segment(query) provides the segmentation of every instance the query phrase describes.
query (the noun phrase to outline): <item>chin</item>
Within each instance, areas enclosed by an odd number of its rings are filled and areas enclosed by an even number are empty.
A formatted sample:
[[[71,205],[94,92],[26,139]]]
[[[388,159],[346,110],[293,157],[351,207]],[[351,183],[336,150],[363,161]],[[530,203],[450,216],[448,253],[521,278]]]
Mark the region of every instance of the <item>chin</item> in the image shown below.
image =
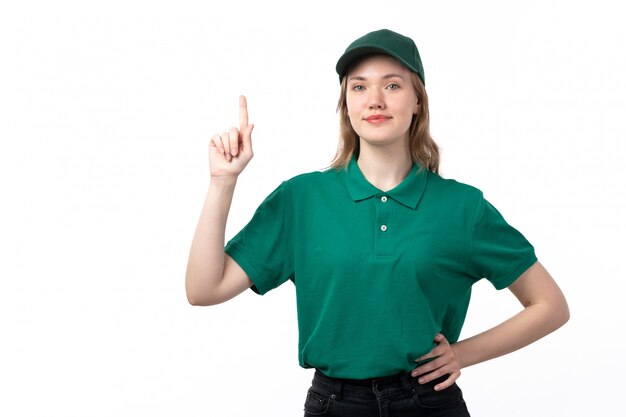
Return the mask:
[[[357,133],[360,139],[370,143],[381,143],[379,144],[396,142],[402,135],[397,135],[389,134],[389,132],[382,131],[382,129],[379,131],[374,131],[360,132],[364,134]]]

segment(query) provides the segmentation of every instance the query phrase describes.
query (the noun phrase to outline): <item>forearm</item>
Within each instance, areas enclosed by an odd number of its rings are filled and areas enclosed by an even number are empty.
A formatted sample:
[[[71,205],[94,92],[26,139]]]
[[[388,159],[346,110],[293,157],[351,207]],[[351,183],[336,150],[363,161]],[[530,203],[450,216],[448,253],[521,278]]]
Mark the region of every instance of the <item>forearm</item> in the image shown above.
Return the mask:
[[[415,362],[424,362],[427,358],[432,360],[417,367],[412,372],[413,376],[421,375],[418,382],[426,383],[447,373],[449,379],[435,386],[435,390],[446,389],[460,376],[462,368],[504,355],[526,346],[559,328],[569,319],[569,310],[565,297],[556,283],[541,263],[537,261],[512,283],[508,288],[519,300],[524,309],[514,316],[500,324],[484,332],[450,345],[441,332],[436,335],[434,341],[438,345],[427,354],[417,358]]]
[[[569,316],[567,305],[564,298],[548,303],[541,303],[528,305],[519,313],[502,323],[484,332],[453,344],[452,348],[460,363],[461,368],[469,366],[510,353],[532,343],[559,328],[568,320]]]
[[[222,280],[224,269],[224,248],[226,223],[232,200],[236,183],[236,178],[212,178],[209,187],[191,245],[186,274],[186,292],[190,302],[195,305],[195,300],[204,295],[212,293]]]

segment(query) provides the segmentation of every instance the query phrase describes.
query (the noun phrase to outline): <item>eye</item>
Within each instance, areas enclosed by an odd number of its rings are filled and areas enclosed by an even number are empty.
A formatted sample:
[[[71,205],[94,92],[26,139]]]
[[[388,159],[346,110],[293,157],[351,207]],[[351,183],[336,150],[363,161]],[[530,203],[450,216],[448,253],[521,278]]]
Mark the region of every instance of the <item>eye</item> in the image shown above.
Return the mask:
[[[364,86],[357,84],[355,84],[352,88],[353,91],[362,91],[364,90]]]
[[[398,89],[401,87],[397,84],[393,83],[387,86],[387,88],[393,90]]]

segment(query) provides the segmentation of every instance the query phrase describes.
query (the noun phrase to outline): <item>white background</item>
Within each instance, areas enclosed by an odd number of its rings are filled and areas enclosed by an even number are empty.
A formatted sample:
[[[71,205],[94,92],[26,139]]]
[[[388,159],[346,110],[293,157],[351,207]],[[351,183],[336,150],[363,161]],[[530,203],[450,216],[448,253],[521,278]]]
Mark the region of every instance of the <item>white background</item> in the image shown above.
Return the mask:
[[[238,183],[226,233],[229,239],[247,222],[260,201],[286,177],[327,167],[336,149],[338,80],[333,66],[349,42],[367,32],[386,27],[414,38],[422,54],[431,106],[432,134],[442,149],[441,175],[474,185],[534,244],[537,254],[567,295],[572,318],[562,329],[519,352],[465,369],[459,381],[473,416],[568,416],[617,415],[623,407],[624,341],[624,280],[625,186],[626,34],[617,2],[535,1],[511,2],[489,1],[305,2],[237,1],[54,1],[4,2],[0,9],[0,416],[298,416],[313,372],[298,367],[294,287],[289,283],[261,298],[248,291],[226,304],[209,308],[191,307],[185,299],[184,278],[188,250],[208,184],[207,144],[211,135],[237,123],[237,96],[247,94],[256,155]],[[497,324],[522,308],[508,290],[497,292],[485,281],[476,285],[462,339]]]

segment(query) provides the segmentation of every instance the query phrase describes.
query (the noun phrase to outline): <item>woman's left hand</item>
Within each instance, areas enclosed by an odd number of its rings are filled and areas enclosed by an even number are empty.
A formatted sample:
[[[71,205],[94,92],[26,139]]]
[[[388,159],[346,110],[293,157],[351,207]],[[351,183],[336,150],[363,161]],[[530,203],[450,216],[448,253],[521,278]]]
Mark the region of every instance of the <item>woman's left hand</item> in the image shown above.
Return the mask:
[[[438,345],[428,353],[414,361],[418,362],[435,357],[437,358],[417,367],[412,372],[412,376],[415,377],[422,374],[429,373],[426,375],[419,377],[418,382],[424,384],[449,373],[449,378],[433,387],[437,391],[442,390],[452,385],[461,374],[461,368],[459,360],[453,348],[442,334],[438,333],[434,340]]]

